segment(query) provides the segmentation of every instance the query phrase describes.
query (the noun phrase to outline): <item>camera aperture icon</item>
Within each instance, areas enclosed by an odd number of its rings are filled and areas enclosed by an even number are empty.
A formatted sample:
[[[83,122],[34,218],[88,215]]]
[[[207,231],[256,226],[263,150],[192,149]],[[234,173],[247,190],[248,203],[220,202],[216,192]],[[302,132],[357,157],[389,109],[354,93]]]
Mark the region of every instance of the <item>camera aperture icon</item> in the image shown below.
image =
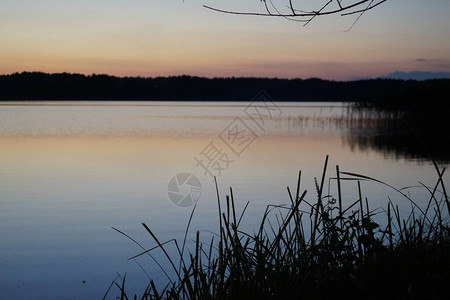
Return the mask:
[[[194,205],[198,201],[200,197],[202,192],[202,188],[200,180],[194,175],[190,173],[180,173],[175,176],[169,181],[167,191],[169,200],[177,206],[182,207],[189,207]]]

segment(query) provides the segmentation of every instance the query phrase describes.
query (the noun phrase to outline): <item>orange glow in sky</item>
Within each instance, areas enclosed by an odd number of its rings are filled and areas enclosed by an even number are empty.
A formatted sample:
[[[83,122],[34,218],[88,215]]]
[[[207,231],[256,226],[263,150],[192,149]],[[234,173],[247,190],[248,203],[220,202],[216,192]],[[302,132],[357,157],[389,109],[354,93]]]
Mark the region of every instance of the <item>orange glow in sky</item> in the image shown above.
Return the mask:
[[[0,74],[29,71],[85,73],[103,73],[121,76],[164,76],[185,74],[212,77],[241,76],[295,78],[319,77],[327,79],[346,80],[354,78],[381,76],[394,71],[450,71],[450,3],[446,0],[427,1],[411,0],[391,0],[364,15],[350,32],[345,32],[356,18],[339,16],[319,18],[306,26],[279,18],[264,18],[226,15],[204,9],[203,4],[228,9],[248,11],[261,9],[261,2],[256,0],[238,1],[226,1],[188,0],[184,1],[142,0],[79,0],[2,0],[0,4]]]

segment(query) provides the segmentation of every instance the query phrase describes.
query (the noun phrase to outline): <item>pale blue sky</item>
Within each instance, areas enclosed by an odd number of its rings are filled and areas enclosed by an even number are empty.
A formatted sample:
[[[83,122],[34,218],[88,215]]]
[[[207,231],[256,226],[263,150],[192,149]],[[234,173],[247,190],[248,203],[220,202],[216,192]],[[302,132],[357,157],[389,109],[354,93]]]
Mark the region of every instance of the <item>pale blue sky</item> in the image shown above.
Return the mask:
[[[277,18],[238,16],[222,14],[204,9],[203,4],[231,10],[252,11],[263,11],[260,0],[219,1],[195,0],[115,0],[1,0],[0,5],[0,74],[25,71],[100,73],[123,76],[160,76],[186,74],[212,77],[217,76],[253,76],[299,78],[317,77],[343,80],[360,77],[376,77],[397,70],[450,71],[450,0],[391,0],[366,14],[350,32],[345,32],[356,18],[335,16],[318,18],[307,26]],[[323,3],[317,0],[309,1],[296,1],[308,8],[315,3]],[[282,5],[283,1],[279,0],[273,3]]]

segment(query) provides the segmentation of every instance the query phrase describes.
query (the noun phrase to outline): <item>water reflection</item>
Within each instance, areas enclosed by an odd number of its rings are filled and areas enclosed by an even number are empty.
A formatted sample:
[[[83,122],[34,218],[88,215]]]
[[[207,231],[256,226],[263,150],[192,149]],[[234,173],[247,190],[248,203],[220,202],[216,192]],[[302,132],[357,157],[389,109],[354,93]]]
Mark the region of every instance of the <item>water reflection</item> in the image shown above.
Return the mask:
[[[0,136],[58,136],[69,137],[80,136],[139,136],[206,137],[215,136],[237,116],[247,123],[251,123],[251,119],[242,112],[248,103],[158,102],[153,103],[139,102],[100,102],[90,101],[75,104],[66,102],[2,103],[0,114]],[[365,151],[374,150],[379,152],[387,158],[398,159],[404,158],[421,161],[429,161],[433,159],[445,163],[450,161],[450,145],[446,139],[450,134],[450,130],[445,117],[435,111],[431,114],[421,112],[411,113],[384,112],[358,108],[349,104],[341,103],[278,103],[283,115],[272,118],[272,122],[259,134],[270,135],[311,136],[316,135],[323,136],[338,135],[342,137],[345,144],[353,151]]]
[[[341,135],[344,142],[354,153],[356,150],[366,152],[375,150],[380,153],[386,158],[397,160],[402,159],[413,160],[421,163],[435,161],[447,165],[450,161],[450,144],[447,139],[450,135],[450,128],[446,116],[437,112],[430,113],[424,112],[415,112],[383,111],[359,108],[356,106],[348,105],[337,110],[333,108],[335,113],[325,113],[320,110],[311,114],[290,115],[276,119],[278,128],[284,128],[285,132],[295,135],[314,132],[318,132],[322,135],[337,133]]]
[[[314,197],[315,186],[313,178],[321,174],[325,155],[330,154],[330,166],[339,164],[344,171],[352,171],[380,179],[398,187],[410,186],[420,180],[429,185],[435,182],[435,170],[400,160],[383,158],[384,149],[376,142],[380,135],[390,133],[397,125],[399,116],[382,116],[375,112],[353,110],[349,105],[324,103],[304,104],[279,103],[283,114],[270,122],[263,130],[257,127],[243,111],[245,103],[214,105],[161,103],[157,105],[113,105],[106,102],[96,105],[18,105],[0,106],[0,255],[0,293],[7,299],[66,299],[71,298],[100,299],[117,272],[126,273],[139,291],[148,281],[136,263],[126,261],[140,249],[111,230],[113,226],[125,231],[148,247],[148,237],[141,229],[141,221],[149,224],[161,240],[182,237],[191,211],[175,207],[167,197],[167,184],[172,177],[181,172],[191,172],[199,176],[204,188],[192,225],[192,230],[215,231],[217,218],[217,203],[215,188],[195,165],[194,157],[213,140],[226,151],[218,136],[237,116],[254,129],[258,137],[240,157],[229,157],[236,161],[218,179],[221,196],[226,193],[229,186],[233,186],[239,212],[250,201],[243,225],[255,229],[268,204],[288,203],[286,185],[295,186],[299,169],[305,179],[302,185]],[[362,182],[362,189],[373,207],[383,206],[387,197],[396,198],[378,185]],[[353,182],[346,182],[342,191],[352,203],[358,197]],[[387,149],[401,156],[408,156],[392,145],[392,141],[384,139]],[[152,277],[161,277],[159,270],[142,263]]]
[[[450,160],[450,146],[448,139],[450,132],[446,117],[435,113],[431,114],[425,112],[421,113],[415,112],[383,112],[365,109],[359,110],[355,110],[355,112],[349,115],[350,125],[346,141],[353,151],[357,148],[361,151],[375,150],[381,153],[386,157],[397,159],[405,158],[424,162],[434,160],[441,163],[448,164]]]

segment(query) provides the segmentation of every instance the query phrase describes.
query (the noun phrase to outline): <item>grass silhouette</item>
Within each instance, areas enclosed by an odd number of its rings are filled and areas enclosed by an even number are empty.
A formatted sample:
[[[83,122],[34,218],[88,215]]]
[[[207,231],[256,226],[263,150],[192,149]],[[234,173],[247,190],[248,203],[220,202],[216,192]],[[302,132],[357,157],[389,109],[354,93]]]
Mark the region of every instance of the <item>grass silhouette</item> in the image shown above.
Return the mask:
[[[157,246],[145,250],[131,259],[157,251],[163,252],[176,276],[165,287],[158,289],[152,279],[141,296],[133,295],[135,299],[325,299],[439,299],[448,295],[450,278],[450,232],[449,221],[450,205],[443,178],[444,172],[435,163],[438,179],[434,187],[423,186],[430,194],[423,208],[407,194],[382,181],[364,175],[340,171],[336,165],[336,195],[325,194],[324,183],[327,177],[328,160],[327,156],[320,181],[316,180],[315,202],[307,201],[307,191],[301,191],[301,171],[299,175],[295,195],[287,188],[290,201],[289,205],[268,205],[256,233],[243,232],[240,227],[247,205],[240,215],[236,212],[233,189],[226,198],[225,203],[221,203],[216,183],[220,230],[208,243],[200,242],[200,232],[196,232],[194,249],[186,250],[186,241],[195,206],[192,211],[181,247],[176,239],[161,243],[153,231],[144,223],[144,227]],[[370,209],[368,200],[362,197],[360,184],[362,180],[374,181],[392,188],[412,204],[407,218],[401,216],[399,208],[390,201],[385,209]],[[357,184],[359,198],[347,207],[343,207],[341,184],[343,180],[354,180]],[[128,299],[125,276],[121,280],[117,279],[110,285],[118,288],[120,299]],[[166,250],[167,243],[174,243],[179,257],[171,257]],[[377,220],[384,218],[382,226],[374,220],[375,215]],[[115,229],[135,242],[132,238],[119,230]],[[108,289],[105,299],[112,290]]]

